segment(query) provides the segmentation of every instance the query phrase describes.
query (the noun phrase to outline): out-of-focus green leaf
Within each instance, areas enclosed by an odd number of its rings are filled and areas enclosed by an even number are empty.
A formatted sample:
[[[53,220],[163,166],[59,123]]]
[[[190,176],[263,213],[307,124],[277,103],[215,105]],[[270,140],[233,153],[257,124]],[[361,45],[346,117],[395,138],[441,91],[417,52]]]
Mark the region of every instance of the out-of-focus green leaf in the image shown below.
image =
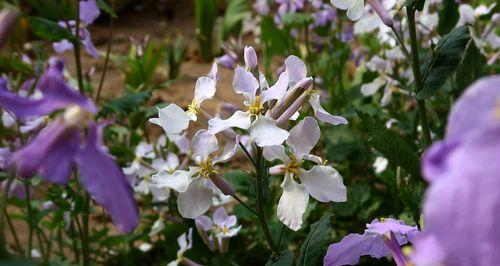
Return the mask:
[[[212,48],[213,38],[213,32],[217,16],[218,2],[220,1],[214,0],[195,0],[195,10],[196,30],[196,34],[199,46],[203,59],[208,62],[212,60],[213,54]]]
[[[432,96],[441,88],[448,78],[455,70],[463,57],[465,49],[470,38],[468,26],[462,26],[452,30],[452,31],[441,38],[431,56],[424,63],[422,68],[423,80],[423,88],[417,95],[417,99],[421,100],[426,99]]]
[[[64,39],[71,40],[75,40],[75,36],[67,29],[61,26],[57,23],[53,21],[44,18],[38,17],[29,17],[29,23],[31,28],[36,35],[46,40],[55,42],[60,41]]]
[[[370,136],[370,144],[381,153],[392,163],[401,167],[416,178],[420,178],[420,160],[418,155],[412,148],[401,136],[386,128],[384,123],[373,117],[358,110],[358,115],[359,115]]]
[[[104,106],[103,112],[108,113],[115,112],[113,113],[127,114],[131,112],[143,104],[148,100],[150,96],[150,92],[146,91],[141,92],[133,93],[126,94],[123,96],[108,102]]]
[[[97,0],[96,2],[99,8],[110,15],[114,18],[117,18],[117,16],[113,9],[103,0]],[[113,1],[115,0],[111,0]]]
[[[272,258],[269,259],[265,265],[266,266],[288,266],[292,265],[293,261],[292,254],[289,250],[285,250],[281,252],[280,256],[276,260]]]
[[[285,26],[294,27],[303,27],[308,25],[312,23],[313,19],[310,15],[302,13],[287,13],[283,16],[282,21]]]
[[[329,232],[331,227],[331,214],[326,214],[318,221],[314,223],[310,226],[310,230],[308,235],[302,245],[300,249],[299,256],[296,263],[297,266],[305,266],[322,265],[324,256],[326,252],[328,246],[330,242]]]
[[[457,68],[455,79],[455,83],[457,87],[458,92],[462,91],[476,80],[484,75],[484,69],[486,65],[486,60],[474,43],[474,41],[470,40],[467,46],[465,53],[464,58]]]
[[[441,36],[446,34],[452,30],[455,26],[460,16],[458,9],[458,5],[456,1],[454,0],[444,0],[442,4],[442,7],[439,12],[439,19],[438,32]]]
[[[237,34],[241,28],[242,23],[244,18],[248,16],[250,12],[250,8],[249,1],[245,0],[229,0],[224,16],[220,33],[220,40],[222,41],[227,40],[230,34],[234,33]]]

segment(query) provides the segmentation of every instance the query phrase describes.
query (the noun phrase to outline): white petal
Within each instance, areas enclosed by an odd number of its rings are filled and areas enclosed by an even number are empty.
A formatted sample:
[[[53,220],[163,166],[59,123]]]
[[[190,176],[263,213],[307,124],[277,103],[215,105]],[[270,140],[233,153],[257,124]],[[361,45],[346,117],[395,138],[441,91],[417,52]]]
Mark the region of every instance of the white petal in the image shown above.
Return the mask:
[[[346,192],[346,188],[343,183],[342,176],[333,167],[329,166],[316,165],[312,167],[309,171],[301,170],[300,177],[302,183],[310,195],[319,201],[323,202],[327,202],[331,201],[336,202],[345,202],[347,199]]]
[[[300,229],[302,224],[302,217],[306,210],[308,204],[309,196],[305,189],[303,185],[298,183],[294,181],[291,175],[287,174],[281,186],[283,189],[283,193],[280,198],[277,209],[277,215],[280,221],[293,230],[296,231]]]
[[[288,83],[289,81],[287,72],[282,72],[284,73],[281,73],[278,79],[275,84],[268,89],[262,92],[261,97],[261,102],[264,103],[270,100],[279,100],[283,98],[288,87]]]
[[[347,12],[347,16],[350,20],[355,21],[359,20],[363,15],[364,11],[364,0],[356,0],[352,6],[350,7],[349,8]]]
[[[286,71],[288,75],[289,81],[289,85],[292,86],[303,79],[306,78],[307,74],[307,68],[304,62],[296,56],[294,55],[290,55],[285,61]]]
[[[259,78],[260,88],[264,90],[270,87],[269,86],[269,85],[267,80],[265,76],[262,72],[259,72]]]
[[[183,109],[175,104],[170,104],[162,109],[158,108],[158,118],[151,118],[149,121],[154,124],[161,126],[163,128],[167,135],[175,134],[179,134],[189,126],[189,121],[191,120],[190,116],[186,114]]]
[[[286,142],[289,146],[291,150],[298,158],[302,158],[304,155],[308,155],[317,143],[320,137],[320,130],[317,121],[313,118],[308,116],[302,120],[290,130],[290,135]]]
[[[214,62],[211,69],[209,73],[207,73],[207,77],[208,77],[216,81],[216,83],[219,78],[218,75],[218,64],[215,62]]]
[[[309,99],[309,102],[314,111],[316,118],[323,122],[328,123],[334,125],[344,124],[348,124],[348,122],[344,117],[338,116],[334,116],[330,114],[324,110],[320,103],[320,95],[317,93],[312,93]]]
[[[189,184],[192,180],[191,177],[195,174],[191,171],[178,170],[171,174],[165,171],[162,171],[156,174],[151,177],[151,181],[154,186],[161,189],[166,188],[170,188],[175,190],[178,192],[185,192]]]
[[[259,82],[253,75],[253,74],[247,71],[239,66],[235,69],[235,73],[233,81],[233,87],[236,93],[243,94],[246,99],[250,101],[254,99],[256,92],[259,87]]]
[[[189,185],[186,191],[179,194],[178,200],[178,208],[181,215],[185,218],[194,219],[206,212],[211,206],[212,190],[204,186],[204,178],[195,178]]]
[[[216,163],[228,161],[230,159],[235,155],[238,150],[239,145],[240,137],[238,134],[235,139],[236,140],[229,140],[226,144],[224,148],[223,153],[212,160],[214,164]]]
[[[294,121],[298,119],[300,115],[300,112],[298,111],[296,112],[288,119]]]
[[[286,163],[290,161],[290,160],[285,151],[285,147],[282,145],[276,145],[272,146],[268,146],[263,148],[263,154],[264,158],[268,161],[281,160],[281,161]]]
[[[304,155],[302,158],[305,160],[311,161],[316,163],[317,164],[323,164],[323,161],[321,157],[315,155],[307,154],[309,155]]]
[[[160,189],[153,186],[150,187],[150,188],[154,203],[155,202],[163,202],[167,201],[170,196],[170,190],[168,189]]]
[[[243,129],[247,129],[251,126],[250,112],[236,111],[232,116],[224,120],[217,117],[213,118],[208,121],[208,131],[212,134],[216,134],[226,129],[234,127]]]
[[[191,143],[193,154],[193,158],[198,157],[202,161],[207,160],[210,154],[215,152],[219,149],[218,144],[217,138],[206,130],[200,130],[195,133]]]
[[[347,9],[353,5],[355,0],[330,0],[331,4],[336,7],[340,9],[346,10]]]
[[[361,93],[365,96],[370,96],[374,94],[378,91],[380,87],[386,83],[385,79],[384,79],[381,77],[377,77],[377,78],[372,81],[373,82],[363,84],[361,87]]]
[[[250,135],[255,142],[259,147],[262,147],[282,144],[288,137],[289,133],[285,130],[278,127],[273,119],[269,117],[263,116],[259,116],[252,124],[249,129]]]
[[[200,103],[205,100],[210,99],[215,95],[216,89],[216,82],[214,79],[207,77],[200,77],[199,79],[198,77],[195,87],[194,98],[198,104],[202,104]]]

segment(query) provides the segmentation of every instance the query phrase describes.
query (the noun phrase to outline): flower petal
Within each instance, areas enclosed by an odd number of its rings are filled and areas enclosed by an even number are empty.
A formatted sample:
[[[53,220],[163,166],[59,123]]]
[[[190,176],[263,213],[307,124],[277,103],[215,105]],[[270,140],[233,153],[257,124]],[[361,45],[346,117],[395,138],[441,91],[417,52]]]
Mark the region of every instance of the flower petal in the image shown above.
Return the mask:
[[[293,86],[298,82],[306,78],[307,74],[307,68],[305,64],[301,59],[294,55],[292,55],[285,59],[285,64],[287,75],[288,73],[289,84],[291,87]]]
[[[192,158],[199,158],[202,162],[209,158],[209,155],[215,152],[219,149],[217,138],[206,130],[200,130],[195,133],[191,143],[193,154]]]
[[[255,98],[256,92],[259,87],[259,81],[255,78],[251,72],[247,71],[242,67],[238,66],[235,70],[235,73],[233,81],[233,87],[236,93],[243,94],[246,99],[251,101]]]
[[[361,86],[361,93],[365,96],[370,96],[374,94],[378,91],[380,87],[386,83],[386,81],[385,79],[381,77],[377,77],[377,78],[372,81],[373,82],[366,83]]]
[[[355,21],[359,20],[363,15],[364,11],[364,0],[356,0],[353,4],[347,11],[347,16],[350,20]]]
[[[151,176],[151,181],[154,186],[161,189],[168,188],[172,189],[178,192],[182,192],[186,191],[188,186],[192,179],[190,178],[194,175],[193,171],[178,170],[171,174],[165,171],[161,171]]]
[[[227,141],[222,154],[214,158],[212,161],[215,165],[215,163],[224,162],[230,159],[235,155],[238,150],[239,145],[240,137],[238,134],[235,139]]]
[[[254,139],[256,144],[261,147],[277,145],[281,144],[288,138],[289,134],[287,131],[278,127],[273,119],[269,117],[265,116],[259,116],[252,124],[249,129],[250,133],[250,136]]]
[[[200,77],[199,79],[198,77],[195,87],[194,98],[198,103],[199,104],[205,100],[210,99],[215,95],[216,89],[216,82],[214,79],[207,77]]]
[[[263,155],[265,159],[269,161],[280,160],[286,163],[290,161],[290,160],[285,151],[285,147],[282,145],[274,145],[272,146],[268,146],[264,147],[263,151]]]
[[[149,119],[149,122],[161,126],[164,130],[167,135],[173,135],[171,134],[177,135],[182,133],[182,131],[188,128],[190,120],[191,120],[190,116],[186,114],[182,108],[175,104],[170,104],[162,109],[158,108],[158,118],[153,118]]]
[[[251,126],[250,112],[236,111],[232,116],[224,120],[217,117],[213,118],[208,121],[208,131],[212,134],[216,134],[224,130],[234,127],[243,129],[247,129]]]
[[[275,84],[266,90],[263,91],[261,95],[261,102],[264,103],[270,100],[280,100],[283,98],[288,87],[289,79],[288,81],[288,76],[287,72],[282,72],[284,73],[281,73],[278,79]]]
[[[280,198],[277,209],[277,215],[280,220],[287,226],[293,230],[296,231],[300,229],[302,224],[302,217],[306,210],[308,204],[309,196],[304,186],[295,182],[290,174],[286,174],[283,183],[280,185],[283,189],[283,193]]]
[[[309,171],[302,170],[300,174],[300,179],[305,188],[311,196],[319,201],[324,202],[334,201],[332,202],[343,202],[347,201],[346,188],[343,183],[341,175],[333,167],[329,166],[316,165],[312,167]]]
[[[317,122],[314,118],[308,116],[302,120],[290,130],[290,135],[286,142],[290,148],[297,158],[302,159],[302,157],[309,154],[319,140],[321,132],[319,126]]]
[[[309,99],[309,102],[314,111],[316,118],[323,122],[328,123],[334,125],[344,124],[348,124],[348,122],[344,117],[338,116],[334,116],[330,114],[326,111],[323,108],[320,103],[320,95],[316,93],[312,93]]]
[[[329,246],[328,250],[323,262],[325,266],[355,265],[358,264],[360,256],[369,255],[376,258],[384,257],[390,255],[385,245],[381,236],[370,234],[349,234],[342,239],[339,243],[335,243]]]
[[[82,21],[86,24],[91,24],[94,20],[98,18],[100,14],[100,11],[95,0],[89,0],[85,1],[79,1],[80,14],[79,16]]]
[[[195,178],[188,186],[186,191],[180,193],[177,201],[180,214],[185,218],[194,219],[206,212],[211,206],[212,190],[204,186],[204,178]]]
[[[94,199],[98,203],[104,207],[111,216],[116,227],[121,231],[126,233],[130,232],[138,225],[139,219],[139,213],[132,192],[132,190],[125,177],[110,155],[105,152],[101,145],[100,133],[97,125],[91,124],[89,128],[87,140],[85,146],[77,153],[76,160],[78,168],[80,181],[85,188]],[[112,193],[109,192],[112,187]]]
[[[226,221],[228,217],[228,214],[224,207],[220,207],[216,209],[213,215],[213,220],[216,225],[222,228],[222,227],[226,226]]]
[[[354,4],[355,0],[330,0],[331,4],[336,7],[340,9],[345,10],[349,8]]]
[[[212,228],[213,224],[211,219],[207,216],[205,215],[201,215],[195,219],[195,223],[197,227],[203,229],[203,231],[208,231]]]

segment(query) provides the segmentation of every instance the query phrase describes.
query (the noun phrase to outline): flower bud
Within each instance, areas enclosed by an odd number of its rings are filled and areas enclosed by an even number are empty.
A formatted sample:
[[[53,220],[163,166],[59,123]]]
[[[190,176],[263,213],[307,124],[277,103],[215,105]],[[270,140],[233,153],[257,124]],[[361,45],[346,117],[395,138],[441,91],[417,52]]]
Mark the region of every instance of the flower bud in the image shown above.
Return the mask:
[[[7,8],[7,9],[2,10],[0,13],[0,50],[6,44],[10,35],[14,29],[15,24],[17,20],[18,12],[12,9]]]
[[[312,85],[313,79],[312,77],[307,77],[298,82],[287,94],[282,101],[280,101],[272,108],[271,113],[271,117],[274,119],[278,119],[294,102],[298,97]]]
[[[248,69],[252,69],[256,68],[258,64],[257,60],[257,56],[255,51],[253,47],[249,46],[246,46],[244,49],[244,59],[246,66]]]
[[[225,195],[232,196],[234,195],[236,191],[235,190],[230,183],[225,180],[220,174],[211,174],[210,177],[211,181],[222,191]]]
[[[283,166],[284,165],[275,165],[277,166],[270,167],[269,170],[269,174],[272,175],[279,175],[283,174],[285,170]]]
[[[379,0],[367,0],[368,3],[381,19],[386,26],[391,27],[392,27],[394,22],[393,19],[384,8],[381,4]]]
[[[276,120],[276,124],[277,126],[281,126],[282,125],[292,117],[296,112],[300,110],[300,109],[305,103],[309,98],[309,94],[313,90],[309,89],[303,93],[297,98],[293,104],[289,106],[281,116]]]

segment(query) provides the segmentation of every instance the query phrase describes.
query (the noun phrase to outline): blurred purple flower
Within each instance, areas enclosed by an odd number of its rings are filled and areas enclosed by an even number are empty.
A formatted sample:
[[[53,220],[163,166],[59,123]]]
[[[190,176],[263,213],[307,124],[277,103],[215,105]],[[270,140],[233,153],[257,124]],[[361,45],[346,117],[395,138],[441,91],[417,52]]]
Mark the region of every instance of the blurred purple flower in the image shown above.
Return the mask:
[[[218,207],[213,214],[213,220],[209,217],[205,215],[200,216],[195,220],[196,228],[204,242],[208,246],[211,251],[215,251],[216,248],[218,248],[222,254],[228,252],[229,244],[228,239],[232,237],[237,235],[242,226],[236,226],[237,222],[237,219],[235,215],[228,215],[228,214],[224,207]],[[217,243],[214,243],[214,236],[217,240]],[[210,233],[210,236],[207,234]]]
[[[7,160],[11,153],[9,148],[0,148],[0,169],[2,169],[3,170],[7,161]]]
[[[232,70],[236,67],[238,60],[238,58],[230,53],[227,53],[222,56],[217,58],[216,57],[216,62],[224,67]]]
[[[69,86],[63,76],[64,65],[61,60],[51,59],[48,68],[41,77],[39,87],[43,98],[33,100],[16,95],[0,86],[0,105],[19,117],[38,115],[45,115],[57,110],[65,108],[64,113],[58,117],[23,147],[12,154],[5,166],[10,169],[14,169],[21,178],[29,178],[38,173],[48,181],[58,184],[65,185],[69,182],[72,168],[75,163],[79,172],[80,182],[96,201],[110,213],[116,226],[123,232],[130,232],[138,225],[138,211],[133,198],[131,189],[120,169],[106,150],[102,142],[102,130],[106,123],[96,124],[91,117],[98,111],[93,103],[88,99]],[[86,138],[82,132],[83,126],[88,128]],[[109,193],[109,187],[113,187],[113,193]],[[7,81],[0,79],[0,85]]]
[[[86,1],[80,1],[79,4],[80,12],[79,17],[82,23],[81,23],[79,31],[79,36],[81,40],[84,47],[88,54],[95,58],[96,58],[100,55],[92,42],[90,33],[87,29],[87,26],[93,23],[100,15],[100,11],[95,0],[88,0]],[[73,49],[73,44],[69,41],[64,39],[59,42],[53,43],[53,47],[56,53],[60,54]],[[76,21],[72,20],[66,22],[61,20],[58,24],[62,27],[67,28],[69,27],[74,34],[76,34]]]
[[[350,234],[344,237],[339,243],[335,243],[329,246],[327,253],[324,259],[324,266],[353,265],[358,263],[361,256],[369,255],[375,258],[387,257],[390,253],[398,266],[405,266],[407,259],[401,252],[400,246],[405,244],[409,241],[413,241],[413,238],[419,233],[418,228],[406,225],[403,222],[390,218],[380,220],[374,219],[367,227],[363,235],[359,234]]]
[[[436,143],[426,152],[423,162],[423,173],[430,186],[426,194],[423,209],[425,228],[422,238],[417,239],[416,251],[412,258],[416,265],[496,265],[500,259],[500,255],[497,251],[500,244],[500,232],[497,228],[500,218],[500,195],[497,190],[500,185],[500,167],[497,162],[500,158],[500,91],[498,86],[500,82],[500,74],[479,80],[470,86],[455,104],[451,111],[444,140]]]
[[[7,195],[8,199],[13,198],[21,200],[25,199],[26,197],[25,189],[22,183],[16,180],[13,180],[10,185],[10,188],[8,192],[6,191],[9,180],[4,180],[4,181],[0,183],[1,185],[1,190],[5,192],[3,193],[7,193]]]
[[[265,16],[269,13],[270,10],[268,0],[256,0],[254,4],[253,5],[254,10],[260,15]]]
[[[314,20],[314,26],[324,26],[335,20],[337,18],[337,14],[335,8],[334,10],[332,6],[324,4],[322,9],[320,9],[313,14]]]

